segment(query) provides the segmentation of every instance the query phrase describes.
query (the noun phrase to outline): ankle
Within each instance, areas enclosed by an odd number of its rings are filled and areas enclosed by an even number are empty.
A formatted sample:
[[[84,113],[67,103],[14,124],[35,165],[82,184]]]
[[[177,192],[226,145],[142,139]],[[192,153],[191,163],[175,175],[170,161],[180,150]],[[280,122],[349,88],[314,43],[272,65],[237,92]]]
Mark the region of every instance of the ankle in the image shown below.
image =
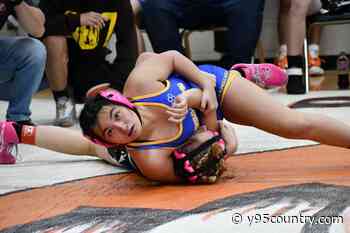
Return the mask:
[[[15,122],[12,124],[16,132],[17,138],[18,138],[20,143],[26,144],[35,145],[35,141],[36,129],[35,125],[29,125],[21,123],[21,121],[17,122]]]
[[[56,102],[62,97],[66,97],[68,100],[69,98],[70,97],[68,88],[66,88],[60,91],[52,91],[53,93],[54,98]]]
[[[300,55],[288,55],[288,66],[289,68],[298,67],[303,67],[303,57]]]

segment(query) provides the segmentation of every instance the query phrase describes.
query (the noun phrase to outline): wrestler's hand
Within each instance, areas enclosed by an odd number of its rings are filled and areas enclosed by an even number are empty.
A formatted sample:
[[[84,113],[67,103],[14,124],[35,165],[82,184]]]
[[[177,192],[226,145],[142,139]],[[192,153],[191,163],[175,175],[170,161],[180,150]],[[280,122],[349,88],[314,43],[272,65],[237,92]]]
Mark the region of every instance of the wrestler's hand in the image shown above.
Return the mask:
[[[173,103],[171,107],[168,107],[166,112],[168,113],[170,117],[168,119],[170,122],[179,123],[183,121],[186,116],[186,115],[188,112],[188,107],[187,100],[184,96],[180,95],[178,95]]]
[[[115,159],[107,148],[103,146],[95,144],[93,148],[94,148],[96,157],[100,158],[105,161],[113,165],[120,166],[120,163]]]
[[[225,123],[222,121],[218,121],[221,137],[222,137],[225,143],[226,154],[225,157],[226,158],[229,156],[234,154],[234,152],[236,152],[238,145],[238,143],[234,129],[229,123]]]
[[[206,86],[208,87],[203,88],[202,92],[201,105],[201,109],[204,114],[206,114],[215,111],[218,107],[218,103],[215,90],[215,86],[211,85]]]
[[[105,26],[105,22],[109,21],[108,17],[102,15],[102,14],[96,12],[92,12],[92,11],[90,12],[82,13],[80,16],[80,25],[83,26],[91,26],[96,28],[99,29],[103,28]]]

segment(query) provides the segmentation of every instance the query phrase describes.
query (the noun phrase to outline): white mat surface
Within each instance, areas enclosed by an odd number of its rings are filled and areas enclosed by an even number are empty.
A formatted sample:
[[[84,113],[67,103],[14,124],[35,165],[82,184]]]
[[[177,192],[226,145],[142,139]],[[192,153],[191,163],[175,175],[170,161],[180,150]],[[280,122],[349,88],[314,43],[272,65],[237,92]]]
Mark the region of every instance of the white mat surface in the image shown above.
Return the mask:
[[[31,188],[45,186],[73,180],[102,175],[126,172],[126,170],[114,167],[96,159],[88,156],[70,156],[26,145],[19,145],[19,152],[22,156],[24,160],[14,165],[0,165],[0,194]],[[235,125],[236,132],[239,139],[239,145],[238,154],[246,153],[267,151],[314,144],[316,143],[310,141],[292,140],[285,139],[250,127]],[[32,109],[33,113],[32,118],[36,123],[43,124],[51,124],[55,114],[55,106],[54,101],[50,99],[34,98],[32,105]],[[301,99],[317,97],[334,96],[350,96],[350,91],[322,91],[318,92],[312,92],[306,95],[287,95],[279,93],[271,93],[275,98],[285,104],[291,103]],[[320,109],[300,109],[299,111],[313,112],[325,114],[343,121],[350,123],[350,108],[324,108]],[[5,119],[7,103],[0,101],[0,119]],[[76,125],[74,129],[79,130]]]

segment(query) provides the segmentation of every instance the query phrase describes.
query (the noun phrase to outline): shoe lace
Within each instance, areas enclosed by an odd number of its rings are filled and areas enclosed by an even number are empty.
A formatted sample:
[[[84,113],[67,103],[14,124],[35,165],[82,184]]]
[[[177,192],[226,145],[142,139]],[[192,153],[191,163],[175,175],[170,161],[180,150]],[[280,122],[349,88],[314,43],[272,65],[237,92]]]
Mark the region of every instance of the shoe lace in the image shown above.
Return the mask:
[[[265,86],[266,85],[266,81],[271,78],[271,72],[270,68],[269,68],[265,67],[267,68],[263,68],[259,69],[259,68],[254,69],[253,76],[253,78],[254,82],[261,86]]]

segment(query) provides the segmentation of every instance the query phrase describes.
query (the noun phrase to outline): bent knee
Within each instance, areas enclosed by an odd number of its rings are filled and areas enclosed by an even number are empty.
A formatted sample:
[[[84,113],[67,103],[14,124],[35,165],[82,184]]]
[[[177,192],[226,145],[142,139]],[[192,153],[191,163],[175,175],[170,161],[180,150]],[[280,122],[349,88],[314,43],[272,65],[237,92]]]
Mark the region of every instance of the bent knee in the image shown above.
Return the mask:
[[[68,52],[67,41],[65,37],[61,36],[49,36],[45,38],[44,38],[43,42],[47,48],[48,52],[62,53],[66,53]]]
[[[20,43],[20,46],[22,54],[27,58],[24,59],[28,59],[31,63],[35,63],[40,65],[44,65],[46,61],[46,57],[47,53],[46,54],[46,49],[43,43],[37,39],[33,38],[26,37],[24,38],[19,40],[18,43]]]
[[[54,59],[64,59],[64,61],[68,62],[68,50],[67,41],[65,37],[61,36],[48,36],[43,40],[48,52],[48,57]]]
[[[306,17],[310,3],[312,1],[308,0],[294,0],[296,1],[291,1],[290,11],[292,15],[296,15]]]

